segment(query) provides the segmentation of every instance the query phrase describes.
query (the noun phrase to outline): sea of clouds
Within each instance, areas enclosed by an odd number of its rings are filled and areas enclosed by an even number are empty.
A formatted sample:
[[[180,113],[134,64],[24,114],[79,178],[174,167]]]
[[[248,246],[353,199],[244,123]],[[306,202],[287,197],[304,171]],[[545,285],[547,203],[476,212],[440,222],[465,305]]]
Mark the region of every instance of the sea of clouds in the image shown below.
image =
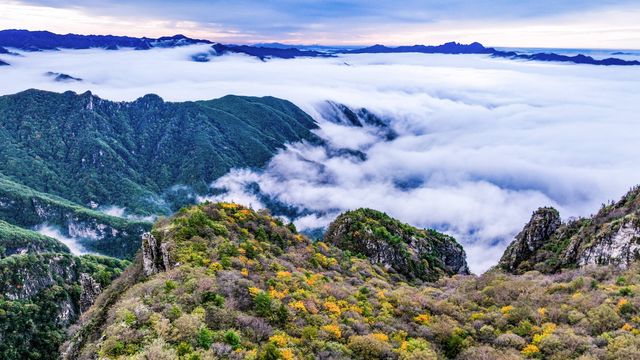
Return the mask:
[[[301,143],[288,145],[260,173],[238,168],[212,185],[228,191],[214,199],[232,200],[261,208],[264,196],[307,212],[295,222],[301,230],[327,225],[340,211],[366,206],[378,209],[418,227],[435,227],[456,236],[465,246],[472,271],[480,273],[496,263],[504,249],[538,206],[557,206],[564,218],[595,213],[601,204],[620,197],[632,186],[640,182],[640,67],[613,67],[516,61],[479,55],[382,54],[352,55],[326,59],[260,60],[242,55],[227,55],[202,64],[190,61],[190,55],[206,49],[202,45],[182,48],[141,51],[64,50],[0,57],[12,65],[0,68],[0,94],[10,94],[30,88],[82,92],[89,90],[105,99],[130,101],[147,93],[155,93],[170,101],[209,99],[228,94],[283,97],[295,103],[316,119],[321,127],[317,132],[330,145],[323,147]],[[327,99],[356,109],[364,107],[386,121],[398,136],[390,141],[372,127],[355,128],[330,121],[323,116]],[[81,82],[59,83],[44,75],[48,70],[85,79]],[[345,148],[362,151],[367,159],[342,155],[332,150]],[[249,184],[258,184],[261,197],[246,189]]]

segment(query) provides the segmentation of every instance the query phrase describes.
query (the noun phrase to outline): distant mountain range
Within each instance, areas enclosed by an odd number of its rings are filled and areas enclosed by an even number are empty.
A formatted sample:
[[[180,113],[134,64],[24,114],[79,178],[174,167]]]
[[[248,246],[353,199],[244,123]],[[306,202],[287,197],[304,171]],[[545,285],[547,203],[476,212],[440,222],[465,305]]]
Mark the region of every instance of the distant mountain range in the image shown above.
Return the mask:
[[[254,46],[244,45],[226,45],[218,43],[213,45],[208,53],[201,53],[193,56],[193,61],[204,62],[209,61],[210,56],[221,56],[230,53],[238,53],[256,57],[264,61],[269,58],[273,58],[290,59],[300,57],[334,57],[335,55],[331,53],[312,50],[302,50],[295,48],[273,47]]]
[[[625,60],[617,58],[609,58],[598,60],[592,57],[580,54],[573,56],[562,55],[553,53],[545,53],[523,54],[512,51],[504,51],[484,46],[477,42],[469,44],[462,44],[454,42],[451,42],[436,46],[415,45],[411,46],[388,47],[383,45],[376,45],[364,48],[346,51],[342,52],[349,54],[386,53],[415,53],[438,54],[487,54],[496,57],[514,59],[561,62],[569,62],[579,64],[604,65],[640,65],[640,61],[634,60]]]
[[[134,48],[138,50],[145,50],[157,47],[173,47],[205,43],[212,43],[208,40],[192,39],[182,35],[176,35],[168,37],[161,37],[156,39],[144,37],[140,38],[124,36],[102,35],[85,35],[71,34],[61,35],[46,31],[10,30],[2,30],[0,33],[0,53],[8,53],[8,49],[3,49],[2,47],[14,48],[26,51],[34,51],[64,49],[78,49],[101,48],[109,50],[116,50],[123,47],[128,48]]]
[[[194,54],[192,60],[198,62],[208,62],[212,56],[219,56],[231,53],[238,53],[256,57],[264,61],[271,58],[291,59],[301,57],[334,57],[340,54],[414,53],[435,54],[484,54],[500,58],[540,61],[561,62],[596,65],[616,65],[621,66],[640,65],[640,61],[615,58],[598,59],[582,54],[571,56],[548,52],[540,52],[529,54],[512,51],[506,51],[484,46],[477,42],[466,44],[451,42],[436,46],[428,45],[419,45],[390,47],[380,44],[368,47],[353,49],[334,47],[291,45],[276,43],[249,45],[241,45],[214,43],[208,40],[189,38],[183,35],[156,38],[139,38],[123,36],[99,35],[55,34],[47,31],[3,30],[0,34],[0,54],[14,54],[6,48],[13,48],[25,51],[35,51],[65,49],[79,49],[100,48],[108,50],[117,50],[121,48],[133,48],[139,50],[145,50],[153,48],[166,48],[198,44],[212,44],[211,50],[205,52]],[[0,65],[10,65],[5,61],[0,60]]]
[[[454,42],[449,42],[444,44],[435,46],[417,45],[409,46],[389,47],[379,44],[369,47],[345,51],[343,53],[355,54],[376,53],[417,53],[440,54],[493,54],[496,50],[491,48],[487,48],[477,42],[469,44],[462,44]]]

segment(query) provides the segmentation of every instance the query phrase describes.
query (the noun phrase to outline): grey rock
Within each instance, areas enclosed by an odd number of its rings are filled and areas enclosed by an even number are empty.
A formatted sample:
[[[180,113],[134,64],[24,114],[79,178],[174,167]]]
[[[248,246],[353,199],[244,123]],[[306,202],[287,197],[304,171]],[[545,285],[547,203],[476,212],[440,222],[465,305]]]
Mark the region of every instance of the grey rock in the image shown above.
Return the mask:
[[[171,268],[171,263],[169,257],[169,253],[166,245],[157,240],[151,233],[147,232],[142,235],[143,273],[148,276],[158,273],[166,271]]]
[[[369,209],[360,209],[342,214],[329,226],[324,238],[325,242],[334,244],[341,249],[366,256],[372,262],[409,279],[418,279],[428,281],[436,280],[444,275],[469,274],[465,251],[452,237],[430,230],[422,230],[400,222],[380,212]]]
[[[98,296],[102,291],[101,285],[97,282],[89,275],[83,272],[80,276],[79,280],[82,290],[80,298],[80,308],[81,312],[87,311],[95,301]]]
[[[498,265],[508,271],[512,272],[518,269],[522,262],[529,260],[535,253],[547,243],[562,224],[558,210],[551,207],[543,207],[534,212],[529,222],[508,247],[504,253]]]

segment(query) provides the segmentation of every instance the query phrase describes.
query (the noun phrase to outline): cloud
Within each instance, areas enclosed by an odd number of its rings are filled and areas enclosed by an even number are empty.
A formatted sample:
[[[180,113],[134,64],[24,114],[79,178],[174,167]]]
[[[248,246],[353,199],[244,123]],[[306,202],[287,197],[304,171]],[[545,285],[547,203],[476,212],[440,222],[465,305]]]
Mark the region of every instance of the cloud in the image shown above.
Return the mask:
[[[0,92],[12,93],[32,87],[60,91],[71,89],[80,92],[88,90],[108,99],[132,100],[147,93],[156,93],[170,101],[209,99],[229,94],[264,96],[269,95],[291,100],[314,117],[321,124],[317,134],[327,140],[327,148],[297,143],[280,152],[262,172],[237,169],[214,184],[230,191],[220,197],[260,208],[267,199],[304,210],[295,222],[300,229],[326,225],[338,212],[359,207],[373,207],[420,227],[435,227],[456,236],[465,246],[472,270],[479,273],[496,263],[504,248],[539,206],[556,205],[565,218],[596,212],[602,202],[618,198],[640,179],[639,157],[640,69],[633,67],[603,67],[504,60],[479,55],[369,54],[326,59],[271,60],[264,62],[241,55],[222,56],[207,63],[190,62],[190,55],[205,48],[195,47],[142,51],[108,51],[90,50],[31,53],[11,58],[12,66],[0,68],[0,78],[6,79]],[[388,141],[374,127],[356,128],[333,123],[326,118],[326,99],[355,108],[367,108],[389,124],[398,136]],[[42,74],[50,70],[85,79],[82,83],[58,84]],[[362,151],[367,159],[344,155],[343,148]],[[245,191],[249,184],[257,184],[262,194]]]
[[[157,218],[157,216],[153,215],[144,216],[132,214],[127,213],[127,209],[123,207],[113,206],[102,206],[96,210],[108,215],[121,218],[133,221],[154,222]]]
[[[300,1],[286,0],[264,1],[255,0],[225,1],[192,0],[184,1],[143,0],[139,1],[107,0],[90,2],[75,0],[10,0],[0,5],[0,27],[15,27],[39,30],[46,29],[63,32],[117,33],[123,35],[161,36],[173,31],[218,41],[235,42],[265,42],[269,41],[364,45],[380,42],[398,44],[453,41],[480,41],[497,46],[600,47],[637,46],[640,35],[637,19],[640,6],[634,0],[573,0],[551,1],[473,0],[409,0],[401,2],[384,0],[306,0]]]
[[[60,232],[60,231],[57,227],[47,224],[41,224],[34,230],[39,233],[46,236],[56,239],[61,242],[69,248],[72,254],[76,255],[80,255],[91,254],[91,252],[86,250],[81,244],[78,239],[66,236]]]

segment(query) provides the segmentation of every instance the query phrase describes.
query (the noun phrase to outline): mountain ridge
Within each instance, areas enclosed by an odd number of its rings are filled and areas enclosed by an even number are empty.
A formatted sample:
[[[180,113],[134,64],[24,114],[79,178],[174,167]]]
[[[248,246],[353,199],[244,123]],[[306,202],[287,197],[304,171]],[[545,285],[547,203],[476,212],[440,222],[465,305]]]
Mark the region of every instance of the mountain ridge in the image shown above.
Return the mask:
[[[531,219],[506,250],[498,265],[501,269],[518,274],[531,270],[536,270],[548,273],[558,272],[567,268],[584,267],[590,265],[611,265],[627,268],[640,258],[640,186],[635,186],[618,201],[603,205],[597,213],[589,217],[573,219],[566,222],[561,222],[559,212],[553,208],[540,208],[534,212]]]
[[[283,149],[286,142],[318,139],[310,132],[318,126],[311,118],[290,102],[269,97],[262,98],[227,96],[215,100],[178,103],[165,102],[156,95],[148,95],[131,102],[113,102],[99,98],[89,92],[82,94],[67,92],[62,94],[35,90],[29,90],[17,94],[0,97],[0,135],[6,145],[0,152],[3,163],[0,167],[1,173],[37,190],[59,195],[88,207],[92,203],[125,207],[143,214],[167,212],[169,205],[158,203],[163,192],[170,191],[173,185],[183,185],[191,187],[195,193],[206,192],[209,184],[216,178],[225,174],[233,167],[259,167],[265,164],[278,149]],[[65,183],[84,184],[73,193]],[[119,185],[115,185],[112,172],[119,175]],[[55,181],[42,182],[43,173]],[[137,200],[132,201],[130,194],[139,194]],[[64,159],[67,169],[59,166]],[[103,186],[97,188],[89,185],[97,183]]]
[[[147,50],[156,47],[173,47],[197,44],[206,44],[212,42],[208,40],[196,39],[192,39],[180,34],[172,36],[168,36],[157,38],[150,38],[144,37],[140,38],[127,36],[101,35],[57,34],[47,31],[34,31],[14,29],[0,30],[0,47],[14,48],[26,51],[34,51],[64,49],[79,49],[102,48],[109,50],[116,50],[121,47],[132,48],[139,50]]]
[[[339,54],[396,53],[457,54],[482,54],[494,57],[515,60],[554,62],[608,66],[640,66],[639,60],[626,60],[614,57],[598,59],[583,54],[573,55],[565,55],[548,52],[540,52],[529,54],[500,50],[490,47],[486,47],[477,42],[466,44],[455,42],[449,42],[439,45],[410,45],[391,47],[379,44],[373,46],[350,49],[316,46],[300,46],[275,43],[271,44],[238,45],[217,43],[203,39],[192,39],[182,35],[166,36],[155,39],[144,37],[140,38],[124,36],[102,35],[55,34],[48,31],[0,30],[0,54],[12,54],[4,47],[20,49],[26,51],[54,50],[59,48],[76,49],[100,48],[108,50],[116,50],[122,47],[146,50],[153,48],[175,47],[198,44],[212,44],[210,51],[191,55],[192,62],[208,62],[211,56],[218,56],[230,53],[239,53],[258,58],[263,61],[272,58],[291,59],[301,57],[334,57]],[[7,62],[0,60],[0,65],[9,65]]]

